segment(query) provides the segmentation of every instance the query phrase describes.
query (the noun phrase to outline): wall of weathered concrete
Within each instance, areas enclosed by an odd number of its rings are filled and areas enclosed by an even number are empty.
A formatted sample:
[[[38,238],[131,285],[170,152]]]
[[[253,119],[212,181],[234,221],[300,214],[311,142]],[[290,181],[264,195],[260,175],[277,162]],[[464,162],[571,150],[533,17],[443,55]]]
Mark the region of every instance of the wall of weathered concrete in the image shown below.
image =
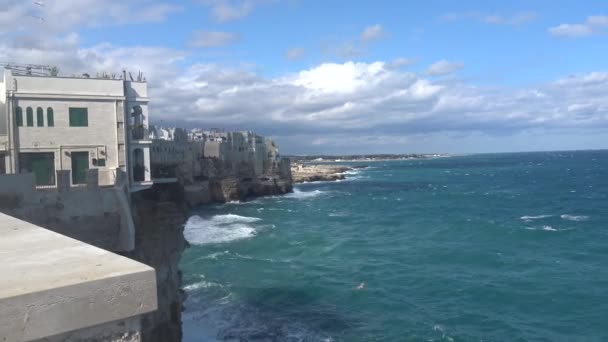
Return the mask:
[[[125,251],[132,249],[134,232],[128,201],[123,189],[113,187],[95,188],[82,187],[69,189],[69,191],[57,191],[57,189],[41,190],[34,190],[34,179],[32,174],[14,174],[10,175],[0,175],[0,211],[38,225],[102,248],[114,251]]]
[[[0,341],[27,341],[43,339],[52,341],[81,340],[85,337],[95,341],[104,340],[117,341],[138,340],[140,316],[157,309],[157,293],[155,272],[153,268],[127,258],[120,256],[7,215],[0,213],[0,252],[2,259],[0,267],[0,319]]]

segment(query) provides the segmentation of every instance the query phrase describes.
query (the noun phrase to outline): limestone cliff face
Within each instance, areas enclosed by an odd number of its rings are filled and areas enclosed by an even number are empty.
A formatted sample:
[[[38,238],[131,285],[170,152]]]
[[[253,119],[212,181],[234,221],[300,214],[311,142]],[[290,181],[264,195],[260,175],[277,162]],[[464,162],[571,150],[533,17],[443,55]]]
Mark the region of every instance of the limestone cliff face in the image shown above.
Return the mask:
[[[135,250],[126,255],[153,267],[156,271],[158,292],[158,310],[144,316],[142,323],[142,340],[148,342],[181,341],[182,335],[181,322],[182,303],[185,295],[181,289],[181,273],[178,268],[181,256],[187,244],[183,234],[184,223],[187,219],[188,209],[183,188],[178,184],[158,184],[149,189],[133,194],[132,201],[133,212],[136,229]]]
[[[232,177],[209,181],[210,201],[222,203],[232,201],[244,201],[251,198],[284,194],[293,191],[291,181],[275,177],[261,177],[257,179],[249,178],[239,179]]]

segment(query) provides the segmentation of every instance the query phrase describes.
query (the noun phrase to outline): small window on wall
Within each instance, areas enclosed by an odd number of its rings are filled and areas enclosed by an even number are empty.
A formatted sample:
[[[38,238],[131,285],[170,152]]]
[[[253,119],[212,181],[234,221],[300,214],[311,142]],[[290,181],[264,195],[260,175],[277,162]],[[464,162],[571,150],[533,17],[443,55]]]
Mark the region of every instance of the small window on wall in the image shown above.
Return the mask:
[[[69,108],[69,123],[70,127],[88,127],[88,109],[86,108]]]
[[[26,110],[26,122],[28,127],[33,127],[34,123],[33,116],[33,110],[31,107],[27,107]]]
[[[99,159],[93,159],[92,162],[94,166],[101,167],[105,167],[106,165],[106,159],[101,158]]]
[[[16,123],[18,127],[22,127],[23,125],[23,112],[21,107],[17,107],[16,110]]]
[[[42,108],[40,107],[38,107],[36,112],[37,116],[37,126],[39,127],[43,127],[44,125],[44,112]]]
[[[47,126],[50,127],[54,127],[54,112],[52,108],[50,107],[48,107],[47,110]]]

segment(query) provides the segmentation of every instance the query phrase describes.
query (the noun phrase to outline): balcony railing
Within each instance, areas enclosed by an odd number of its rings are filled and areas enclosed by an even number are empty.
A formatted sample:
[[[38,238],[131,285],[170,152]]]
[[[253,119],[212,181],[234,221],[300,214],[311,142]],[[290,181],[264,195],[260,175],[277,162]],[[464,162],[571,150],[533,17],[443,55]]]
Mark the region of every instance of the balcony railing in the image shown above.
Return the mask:
[[[149,129],[147,126],[143,125],[132,125],[130,128],[131,138],[134,140],[149,140]]]

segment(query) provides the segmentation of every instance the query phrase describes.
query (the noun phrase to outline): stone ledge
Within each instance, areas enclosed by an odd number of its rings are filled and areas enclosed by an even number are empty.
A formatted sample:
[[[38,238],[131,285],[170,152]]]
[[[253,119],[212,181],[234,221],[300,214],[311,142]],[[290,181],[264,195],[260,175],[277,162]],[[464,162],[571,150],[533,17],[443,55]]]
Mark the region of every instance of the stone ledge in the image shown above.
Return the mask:
[[[0,276],[0,341],[29,341],[92,327],[105,323],[129,319],[157,309],[157,292],[154,268],[34,225],[0,213]]]

